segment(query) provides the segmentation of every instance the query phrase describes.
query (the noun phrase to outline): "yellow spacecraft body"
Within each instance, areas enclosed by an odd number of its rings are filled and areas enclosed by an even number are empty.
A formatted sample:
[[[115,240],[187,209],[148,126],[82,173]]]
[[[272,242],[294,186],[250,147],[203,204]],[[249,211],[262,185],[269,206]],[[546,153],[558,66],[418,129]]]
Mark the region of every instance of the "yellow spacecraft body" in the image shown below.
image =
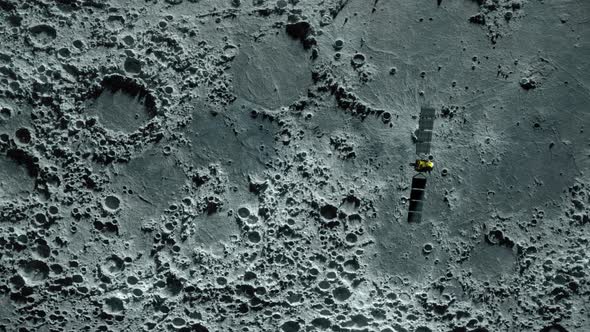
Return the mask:
[[[432,171],[434,166],[434,162],[430,160],[417,159],[415,163],[413,164],[415,171],[420,172],[430,172]]]

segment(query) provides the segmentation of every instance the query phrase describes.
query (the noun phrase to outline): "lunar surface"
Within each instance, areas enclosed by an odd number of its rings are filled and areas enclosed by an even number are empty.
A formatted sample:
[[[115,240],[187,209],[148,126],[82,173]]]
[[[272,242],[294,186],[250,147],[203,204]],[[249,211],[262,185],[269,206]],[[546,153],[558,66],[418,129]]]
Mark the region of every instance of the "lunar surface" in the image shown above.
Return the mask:
[[[589,332],[590,323],[590,2],[581,0],[91,0],[0,0],[0,331],[37,331],[358,332]],[[431,155],[435,167],[427,176],[421,222],[408,222],[408,211],[421,107],[435,108]]]

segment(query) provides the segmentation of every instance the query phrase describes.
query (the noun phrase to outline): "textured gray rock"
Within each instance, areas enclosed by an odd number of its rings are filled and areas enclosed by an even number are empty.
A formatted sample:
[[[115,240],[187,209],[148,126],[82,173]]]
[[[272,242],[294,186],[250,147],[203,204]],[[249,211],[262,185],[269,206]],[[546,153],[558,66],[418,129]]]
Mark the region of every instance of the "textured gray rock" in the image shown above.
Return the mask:
[[[590,76],[588,2],[497,0],[462,1],[268,0],[26,1],[0,0],[0,231],[0,331],[296,331],[467,332],[500,331],[589,332],[590,165],[587,134]],[[427,103],[437,109],[432,152],[437,167],[429,177],[422,223],[406,221],[419,107]]]

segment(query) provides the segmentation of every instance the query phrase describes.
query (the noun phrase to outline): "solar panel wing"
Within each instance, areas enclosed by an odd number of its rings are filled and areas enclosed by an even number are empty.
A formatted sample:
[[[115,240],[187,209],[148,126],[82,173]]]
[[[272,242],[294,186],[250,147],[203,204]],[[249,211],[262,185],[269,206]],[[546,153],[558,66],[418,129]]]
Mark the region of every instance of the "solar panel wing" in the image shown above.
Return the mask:
[[[429,154],[430,152],[432,137],[432,132],[434,124],[435,114],[435,109],[430,107],[422,107],[419,120],[419,127],[417,133],[416,154]]]
[[[408,222],[417,222],[421,221],[421,217],[424,203],[425,196],[426,178],[423,174],[418,174],[412,178],[408,216]]]
[[[412,189],[419,189],[423,190],[425,189],[427,180],[425,176],[420,174],[416,174],[412,179],[412,186],[411,184]]]
[[[422,218],[422,213],[420,212],[413,211],[409,211],[408,216],[408,222],[411,223],[417,223],[421,222]]]

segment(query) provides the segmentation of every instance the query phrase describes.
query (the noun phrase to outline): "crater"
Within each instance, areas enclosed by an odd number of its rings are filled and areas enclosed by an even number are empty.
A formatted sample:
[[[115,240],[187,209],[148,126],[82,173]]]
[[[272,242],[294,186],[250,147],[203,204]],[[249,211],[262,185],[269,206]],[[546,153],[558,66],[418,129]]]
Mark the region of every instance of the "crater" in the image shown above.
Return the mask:
[[[42,261],[38,260],[31,260],[24,263],[20,265],[20,272],[22,276],[28,284],[37,284],[41,283],[46,280],[49,274],[49,268],[47,264]]]
[[[32,43],[36,46],[41,47],[48,46],[57,37],[57,33],[55,29],[51,26],[46,24],[40,24],[34,26],[30,28],[30,35]]]
[[[343,286],[341,286],[336,288],[335,288],[332,293],[335,300],[342,302],[348,300],[352,294],[348,288]]]
[[[108,17],[106,25],[108,29],[115,31],[121,30],[124,26],[125,24],[125,20],[122,16],[118,15],[112,15]]]
[[[512,249],[506,246],[489,245],[488,243],[482,242],[476,246],[471,253],[470,261],[474,277],[480,280],[488,280],[492,281],[500,279],[504,275],[511,272],[515,265],[516,261],[515,255]]]
[[[140,73],[142,68],[142,65],[140,61],[136,59],[131,57],[127,57],[124,63],[124,69],[127,73],[135,75]]]
[[[99,87],[89,93],[90,101],[88,108],[88,115],[97,115],[101,124],[106,128],[115,131],[128,133],[134,131],[156,116],[157,112],[157,104],[156,99],[151,92],[138,82],[131,78],[119,75],[112,75],[104,78]]]
[[[108,257],[102,267],[103,271],[111,274],[115,274],[120,272],[124,270],[124,262],[121,258],[116,255],[110,255],[112,256]]]
[[[334,206],[330,204],[329,204],[322,206],[320,209],[320,213],[323,218],[330,220],[330,219],[334,219],[337,217],[338,211],[337,207]]]
[[[242,218],[248,218],[250,215],[250,210],[246,207],[240,207],[237,211],[239,217]]]
[[[124,311],[125,307],[123,302],[120,298],[116,297],[110,297],[106,299],[105,298],[103,308],[105,313],[112,314],[118,314]]]
[[[103,204],[105,208],[111,211],[116,211],[120,206],[120,198],[115,195],[107,195],[104,199]]]

